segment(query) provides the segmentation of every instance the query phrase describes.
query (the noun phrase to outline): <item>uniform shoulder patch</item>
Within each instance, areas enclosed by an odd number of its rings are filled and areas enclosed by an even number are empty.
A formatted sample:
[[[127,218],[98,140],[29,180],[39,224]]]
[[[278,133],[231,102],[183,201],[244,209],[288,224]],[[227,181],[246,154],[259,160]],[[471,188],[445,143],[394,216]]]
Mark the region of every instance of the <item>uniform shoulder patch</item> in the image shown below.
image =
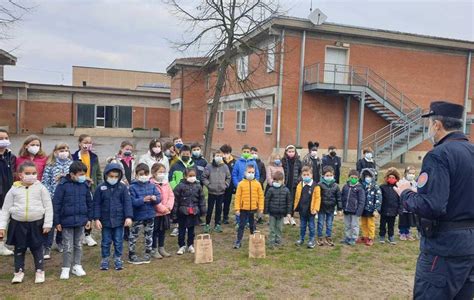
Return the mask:
[[[101,190],[103,191],[107,190],[107,186],[103,185],[102,187],[101,185]]]
[[[424,187],[428,181],[429,175],[428,177],[428,173],[424,172],[420,174],[417,181],[417,187],[420,188]]]

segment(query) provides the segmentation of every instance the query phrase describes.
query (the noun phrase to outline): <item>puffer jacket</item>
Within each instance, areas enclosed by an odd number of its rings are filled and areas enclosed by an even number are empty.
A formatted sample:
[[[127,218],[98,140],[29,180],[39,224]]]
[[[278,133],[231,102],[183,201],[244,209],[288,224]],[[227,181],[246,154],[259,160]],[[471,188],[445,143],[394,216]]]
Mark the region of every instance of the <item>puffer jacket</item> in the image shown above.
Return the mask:
[[[315,182],[317,181],[313,181],[311,185],[312,190],[312,194],[310,208],[310,212],[313,216],[319,212],[321,204],[321,191],[320,186]],[[301,198],[301,194],[303,189],[303,182],[301,182],[297,185],[294,202],[294,207],[295,211],[298,211],[299,207],[298,206]]]
[[[302,163],[297,153],[296,153],[294,158],[292,159],[287,158],[286,156],[282,158],[282,165],[284,170],[285,178],[285,185],[291,190],[289,191],[294,191],[300,180],[301,173],[302,167]],[[291,160],[294,160],[294,165],[292,174],[290,174],[290,168]],[[290,187],[290,182],[289,180],[290,176],[292,177],[293,181],[292,187],[291,185]]]
[[[186,179],[183,179],[178,186],[174,189],[175,201],[172,213],[173,219],[177,219],[181,216],[202,216],[206,215],[207,210],[206,209],[204,192],[201,186],[197,181],[193,183],[188,182]],[[192,210],[192,214],[190,213],[190,209]]]
[[[203,184],[207,187],[209,194],[216,195],[223,195],[228,187],[230,186],[231,176],[228,168],[226,164],[217,165],[214,161],[212,163],[207,165],[202,176],[202,180]]]
[[[341,197],[342,207],[344,214],[350,214],[358,216],[361,216],[363,212],[366,198],[365,195],[365,191],[362,185],[359,182],[355,185],[351,185],[348,183],[343,187]]]
[[[251,180],[244,179],[238,184],[237,188],[234,203],[234,208],[236,213],[242,210],[249,211],[255,211],[264,212],[264,198],[263,189],[260,183],[257,179]]]
[[[266,169],[267,184],[268,186],[272,186],[273,181],[273,177],[276,172],[279,171],[283,173],[283,177],[284,175],[284,170],[282,166],[268,165]]]
[[[342,209],[341,194],[340,188],[337,183],[333,182],[329,184],[323,180],[319,184],[321,191],[321,205],[320,212],[326,213],[330,213],[334,212],[335,208]]]
[[[245,178],[245,176],[247,165],[252,165],[255,169],[255,179],[258,180],[260,179],[260,175],[258,166],[256,162],[253,158],[247,160],[242,157],[235,162],[231,175],[233,184],[236,188],[237,187],[241,181]]]
[[[61,179],[57,187],[53,198],[54,218],[54,225],[60,225],[64,228],[69,228],[87,225],[85,224],[93,219],[93,209],[92,196],[90,190],[90,188],[87,183],[79,183],[73,180],[69,175],[67,175]]]
[[[264,212],[266,214],[277,217],[283,217],[291,213],[292,209],[292,203],[291,194],[288,188],[284,186],[277,188],[272,186],[268,190],[265,195]]]
[[[57,159],[53,164],[47,164],[43,174],[42,183],[48,190],[52,196],[54,194],[55,190],[60,178],[61,178],[69,174],[69,168],[73,161],[70,159],[65,160],[61,160]]]
[[[236,161],[232,155],[230,155],[230,159],[228,160],[227,161],[224,157],[224,161],[228,168],[231,175],[231,181],[229,186],[227,190],[228,191],[233,191],[231,192],[235,193],[235,188],[237,187],[233,184],[232,175],[234,166],[236,162]]]
[[[381,191],[379,187],[376,183],[376,175],[374,169],[363,169],[361,173],[360,179],[363,187],[364,187],[366,199],[364,209],[362,216],[368,217],[372,217],[375,211],[379,211],[381,206],[382,196]],[[364,179],[367,174],[369,174],[372,176],[373,180],[371,184],[367,184]]]
[[[40,182],[41,182],[44,171],[48,157],[46,156],[41,156],[38,155],[34,156],[33,160],[31,160],[30,156],[20,156],[16,158],[16,165],[17,169],[18,169],[20,165],[24,163],[26,161],[31,161],[36,165],[37,177]]]
[[[90,163],[91,167],[90,174],[90,178],[91,178],[93,182],[90,187],[92,192],[94,192],[96,188],[99,184],[103,182],[103,179],[100,165],[99,160],[97,155],[91,151],[89,151]],[[72,156],[73,160],[76,161],[81,161],[81,154],[80,150],[77,150]]]
[[[125,219],[128,218],[133,219],[133,210],[129,192],[127,186],[123,183],[121,181],[123,177],[123,170],[121,164],[111,163],[106,166],[104,172],[104,182],[98,186],[94,194],[93,200],[94,206],[94,213],[93,218],[100,221],[104,227],[113,228],[124,226]],[[112,171],[119,172],[119,182],[114,185],[110,185],[107,181],[107,174]]]
[[[160,193],[159,192],[153,183],[149,182],[144,183],[137,181],[132,181],[130,188],[130,192],[133,208],[133,221],[141,221],[154,218],[155,216],[155,205],[159,204],[161,201]],[[154,195],[157,199],[145,203],[144,198],[147,196],[153,196]]]
[[[167,172],[169,172],[170,168],[170,166],[168,158],[164,155],[160,158],[157,158],[151,155],[150,151],[149,151],[143,155],[139,158],[139,163],[143,163],[147,164],[151,172],[151,169],[155,163],[160,163],[164,165],[166,169]]]
[[[395,185],[392,185],[387,183],[380,186],[380,188],[382,195],[381,207],[379,211],[380,214],[386,216],[396,216],[403,212],[403,207],[400,198],[394,189]]]
[[[9,148],[0,156],[0,210],[6,195],[13,184],[14,180],[14,175],[16,171],[16,157]]]
[[[266,179],[267,177],[266,172],[266,168],[264,162],[260,159],[256,159],[256,162],[258,167],[259,175],[259,179],[258,179],[262,186],[263,188]]]
[[[155,205],[155,208],[156,216],[164,216],[170,214],[171,214],[172,210],[174,206],[175,199],[173,191],[170,185],[167,181],[160,183],[154,179],[151,179],[150,183],[154,184],[157,189],[160,193],[161,200],[159,204]]]
[[[172,189],[176,188],[176,187],[184,178],[185,173],[187,168],[191,168],[195,167],[194,162],[191,158],[187,163],[186,163],[179,159],[171,168],[168,175],[168,180]]]
[[[52,228],[53,218],[53,208],[51,198],[49,193],[45,186],[38,181],[37,180],[34,184],[28,187],[23,186],[21,182],[15,182],[12,187],[6,195],[4,204],[0,213],[0,229],[6,229],[8,223],[11,218],[17,221],[26,222],[38,221],[44,218],[43,228]]]
[[[197,171],[197,178],[202,184],[202,177],[205,168],[208,164],[207,160],[204,157],[200,156],[198,157],[192,157],[195,167]]]

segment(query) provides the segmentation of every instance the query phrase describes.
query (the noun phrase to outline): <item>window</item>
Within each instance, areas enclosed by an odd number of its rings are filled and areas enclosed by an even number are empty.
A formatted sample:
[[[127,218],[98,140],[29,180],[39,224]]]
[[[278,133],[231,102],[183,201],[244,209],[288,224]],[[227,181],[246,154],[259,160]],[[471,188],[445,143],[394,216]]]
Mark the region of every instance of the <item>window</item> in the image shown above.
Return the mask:
[[[95,105],[93,104],[77,104],[77,127],[88,128],[93,128],[95,125]]]
[[[224,129],[224,112],[223,110],[219,110],[217,113],[217,129]]]
[[[265,112],[265,122],[264,131],[265,133],[270,134],[272,133],[273,121],[273,109],[266,109]]]
[[[276,46],[275,42],[270,42],[267,49],[267,72],[270,72],[275,71],[275,48]]]
[[[132,128],[132,106],[103,106],[91,104],[77,104],[77,127],[90,128],[98,127],[101,128]]]
[[[210,87],[210,74],[207,74],[205,80],[206,91],[209,91]]]
[[[239,131],[246,131],[246,115],[247,111],[244,109],[239,109],[235,111],[237,116],[236,119],[236,130]]]
[[[237,75],[240,80],[245,80],[248,76],[249,75],[248,72],[249,56],[241,56],[239,57],[238,57],[236,62],[237,64]]]

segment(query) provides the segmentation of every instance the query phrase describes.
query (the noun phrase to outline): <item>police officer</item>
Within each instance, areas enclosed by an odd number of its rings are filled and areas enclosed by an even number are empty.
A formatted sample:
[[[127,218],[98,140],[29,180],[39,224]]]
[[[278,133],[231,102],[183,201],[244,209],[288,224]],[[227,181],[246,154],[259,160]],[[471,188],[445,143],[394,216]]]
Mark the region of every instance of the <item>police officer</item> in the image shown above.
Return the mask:
[[[463,106],[443,101],[431,102],[429,113],[422,116],[429,118],[429,136],[435,147],[424,156],[421,172],[417,181],[418,185],[417,192],[413,191],[408,182],[400,182],[395,189],[400,196],[406,209],[418,215],[420,219],[422,235],[420,245],[420,253],[417,263],[415,279],[414,294],[414,299],[473,299],[474,295],[474,146],[460,130],[462,126]]]

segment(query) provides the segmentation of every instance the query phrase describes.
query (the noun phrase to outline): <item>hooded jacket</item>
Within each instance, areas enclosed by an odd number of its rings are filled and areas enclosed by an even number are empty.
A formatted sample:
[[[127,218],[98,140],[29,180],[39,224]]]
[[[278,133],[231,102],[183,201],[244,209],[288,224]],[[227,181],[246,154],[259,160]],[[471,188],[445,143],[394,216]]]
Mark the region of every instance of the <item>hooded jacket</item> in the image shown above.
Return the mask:
[[[69,168],[73,162],[71,159],[61,160],[57,159],[53,164],[47,164],[43,174],[42,180],[42,184],[47,188],[51,195],[54,195],[55,190],[59,180],[56,179],[66,176],[69,172]]]
[[[380,209],[382,198],[382,194],[380,189],[376,182],[376,175],[374,169],[369,168],[367,169],[363,169],[361,173],[360,180],[365,191],[366,200],[365,201],[364,210],[362,216],[372,217],[375,211],[379,211]],[[373,178],[372,183],[368,184],[365,182],[365,178],[368,174]]]
[[[285,180],[285,185],[291,190],[289,191],[294,191],[300,180],[301,173],[302,167],[302,163],[299,156],[297,152],[296,151],[295,156],[295,157],[291,159],[289,158],[285,155],[282,159],[282,165],[284,170]],[[292,162],[294,163],[292,172],[290,172]],[[290,177],[292,179],[292,183],[290,179]]]
[[[141,221],[149,219],[153,219],[155,216],[155,206],[161,202],[161,197],[159,192],[153,183],[149,182],[144,183],[137,181],[132,181],[130,188],[130,194],[132,202],[133,208],[133,221]],[[156,200],[145,202],[144,199],[147,196],[155,196]]]
[[[342,207],[344,214],[348,214],[352,215],[361,216],[363,212],[366,199],[365,195],[365,191],[362,185],[359,182],[354,185],[351,185],[348,183],[343,187],[341,197]]]
[[[255,169],[255,179],[258,180],[260,179],[260,175],[258,166],[256,162],[253,158],[251,158],[247,160],[245,158],[241,157],[235,162],[232,172],[232,181],[234,186],[237,187],[241,181],[245,178],[245,176],[247,165],[252,165]]]
[[[180,159],[172,166],[168,175],[168,180],[172,189],[175,189],[177,185],[181,182],[184,177],[187,168],[191,168],[194,167],[194,161],[191,159],[186,163]]]
[[[212,163],[208,164],[204,170],[202,177],[202,182],[207,188],[209,194],[216,195],[223,195],[228,187],[230,186],[231,176],[228,168],[226,164],[222,163],[223,164],[218,165],[213,161]]]
[[[123,183],[121,181],[123,177],[123,170],[121,164],[111,163],[106,166],[104,172],[104,182],[98,186],[94,194],[93,200],[94,204],[94,214],[93,216],[94,220],[101,220],[102,226],[110,228],[123,227],[126,218],[133,219],[133,210],[129,192],[127,186]],[[111,185],[107,182],[107,176],[112,170],[119,173],[118,183]]]
[[[272,186],[268,190],[265,195],[264,213],[272,216],[279,217],[283,217],[289,214],[291,214],[292,210],[292,203],[291,194],[289,190],[286,186],[282,186],[277,188]]]
[[[197,178],[202,184],[202,177],[205,168],[208,164],[207,160],[203,157],[202,156],[196,157],[192,156],[192,159],[194,163],[194,165],[197,171]]]

